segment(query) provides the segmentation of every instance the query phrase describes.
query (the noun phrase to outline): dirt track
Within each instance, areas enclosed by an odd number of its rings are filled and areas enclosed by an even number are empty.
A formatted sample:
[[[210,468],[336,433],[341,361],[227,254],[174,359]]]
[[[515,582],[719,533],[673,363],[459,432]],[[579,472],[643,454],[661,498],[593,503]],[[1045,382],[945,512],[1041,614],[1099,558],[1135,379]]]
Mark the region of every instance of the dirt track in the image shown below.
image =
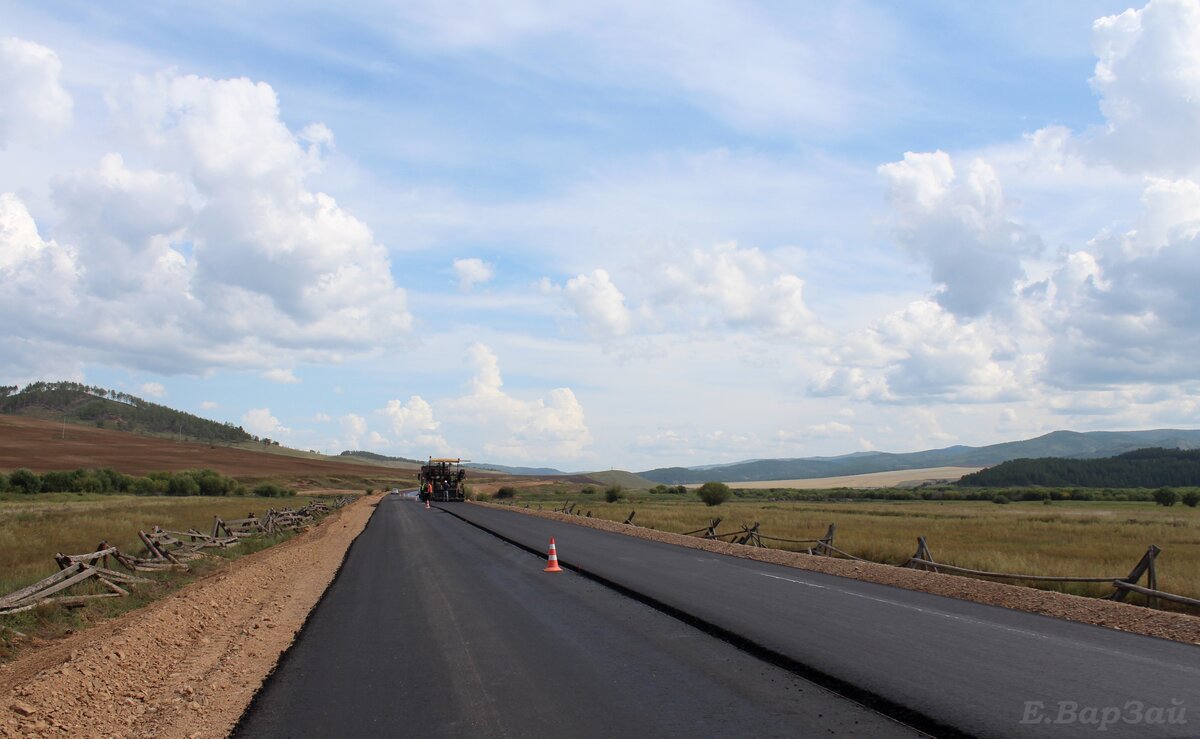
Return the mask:
[[[245,477],[349,476],[367,478],[392,478],[413,474],[408,470],[384,466],[317,459],[189,442],[179,442],[129,433],[67,424],[64,431],[63,424],[13,416],[0,416],[0,471],[26,467],[39,472],[82,468],[109,467],[128,474],[208,468],[227,475]]]
[[[224,737],[229,732],[333,578],[351,542],[362,530],[382,495],[376,493],[332,514],[314,529],[276,547],[236,560],[227,568],[156,603],[23,656],[0,667],[0,736]]]

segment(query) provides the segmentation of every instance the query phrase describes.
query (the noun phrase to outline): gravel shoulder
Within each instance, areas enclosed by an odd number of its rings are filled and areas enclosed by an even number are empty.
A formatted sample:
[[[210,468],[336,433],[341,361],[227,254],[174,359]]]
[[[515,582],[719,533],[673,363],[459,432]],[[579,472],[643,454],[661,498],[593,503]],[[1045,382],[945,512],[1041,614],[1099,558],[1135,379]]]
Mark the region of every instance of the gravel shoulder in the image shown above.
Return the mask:
[[[976,602],[1200,646],[1200,616],[1155,610],[1133,605],[951,575],[867,562],[859,562],[728,543],[650,529],[605,520],[489,503],[470,503],[474,505],[493,507],[646,539],[723,554]]]
[[[383,494],[374,494],[333,513],[310,531],[269,549],[240,558],[218,572],[148,606],[0,665],[0,736],[226,737],[336,574],[351,543],[363,529]]]

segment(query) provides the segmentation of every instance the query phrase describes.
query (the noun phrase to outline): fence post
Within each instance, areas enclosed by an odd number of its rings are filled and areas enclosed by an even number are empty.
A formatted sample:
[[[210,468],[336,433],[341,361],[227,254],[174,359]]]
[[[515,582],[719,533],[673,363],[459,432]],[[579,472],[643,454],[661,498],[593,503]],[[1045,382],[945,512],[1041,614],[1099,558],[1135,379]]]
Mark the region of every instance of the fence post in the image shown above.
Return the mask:
[[[931,563],[934,561],[931,553],[928,547],[925,537],[919,535],[918,540],[918,546],[916,552],[911,559],[920,560]],[[937,568],[931,564],[923,564],[918,566],[925,570],[931,570],[938,573]]]
[[[628,525],[632,523],[636,513],[636,510],[632,510],[628,517],[625,519],[624,524]]]
[[[711,539],[715,538],[716,531],[717,527],[723,519],[719,517],[710,520],[709,527],[702,538]]]
[[[1132,584],[1137,584],[1141,577],[1149,571],[1150,575],[1150,589],[1157,589],[1156,573],[1154,569],[1154,560],[1161,549],[1152,543],[1143,556],[1123,581]],[[1129,591],[1117,587],[1110,598],[1119,602],[1123,602]]]

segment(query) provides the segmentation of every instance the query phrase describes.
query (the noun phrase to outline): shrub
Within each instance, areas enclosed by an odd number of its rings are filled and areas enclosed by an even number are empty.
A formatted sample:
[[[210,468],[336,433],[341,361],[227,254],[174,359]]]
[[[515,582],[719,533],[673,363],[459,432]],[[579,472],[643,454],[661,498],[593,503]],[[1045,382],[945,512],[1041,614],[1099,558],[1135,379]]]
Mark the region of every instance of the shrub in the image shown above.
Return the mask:
[[[225,496],[236,486],[235,481],[212,470],[205,469],[191,473],[198,484],[201,495],[210,496]]]
[[[605,489],[605,500],[610,503],[614,503],[620,501],[624,496],[624,489],[619,485],[613,485]]]
[[[721,482],[710,481],[703,484],[697,491],[697,496],[708,506],[717,506],[728,500],[731,494],[729,486]]]
[[[1008,504],[1012,501],[1006,496],[1002,494],[998,494],[993,497],[992,502],[996,504]]]
[[[135,495],[141,495],[145,496],[156,495],[161,495],[165,490],[158,482],[148,477],[139,477],[133,479],[128,491]]]
[[[502,486],[497,491],[495,497],[498,499],[506,499],[515,497],[516,493],[516,489],[510,486]]]
[[[295,491],[273,483],[261,483],[252,489],[252,494],[256,496],[267,497],[290,497],[295,495]]]
[[[43,473],[40,477],[40,490],[44,492],[73,492],[81,490],[77,487],[77,472],[61,471],[51,471]]]
[[[38,475],[27,468],[20,468],[10,473],[8,483],[10,488],[15,491],[28,494],[32,494],[40,492],[41,488],[41,481]]]
[[[596,492],[594,488],[588,486],[580,489],[580,494],[585,495],[592,495]]]
[[[1153,500],[1159,505],[1169,507],[1174,505],[1179,499],[1179,494],[1173,488],[1164,487],[1157,490],[1153,493]]]
[[[184,472],[180,472],[171,476],[167,484],[167,494],[171,496],[195,496],[200,494],[200,485],[191,474]]]
[[[4,473],[0,471],[0,492],[4,492],[8,490],[8,476]]]
[[[687,494],[688,490],[685,485],[680,484],[675,487],[673,492],[679,495],[683,495]]]
[[[1200,503],[1200,493],[1194,491],[1190,491],[1182,496],[1182,502],[1189,507],[1197,507]],[[0,484],[0,490],[4,489],[1,482]]]

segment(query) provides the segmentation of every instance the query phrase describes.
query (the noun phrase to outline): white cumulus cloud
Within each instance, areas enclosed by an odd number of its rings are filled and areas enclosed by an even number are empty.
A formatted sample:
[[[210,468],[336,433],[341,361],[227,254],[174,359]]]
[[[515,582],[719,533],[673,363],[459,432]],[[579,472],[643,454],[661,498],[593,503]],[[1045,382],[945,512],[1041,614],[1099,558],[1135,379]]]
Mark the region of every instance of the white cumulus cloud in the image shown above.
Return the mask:
[[[622,336],[630,330],[632,320],[623,294],[612,281],[607,271],[603,269],[595,269],[589,274],[582,274],[568,280],[562,290],[563,297],[566,302],[592,333],[601,336]]]
[[[262,377],[272,382],[283,384],[299,384],[302,380],[297,377],[291,369],[276,368],[263,372]]]
[[[139,393],[144,396],[156,398],[162,398],[166,396],[167,392],[165,387],[162,383],[154,382],[145,382],[139,388]]]
[[[468,354],[475,368],[475,373],[468,384],[468,394],[445,402],[445,410],[458,423],[472,426],[479,438],[484,439],[483,450],[486,454],[510,459],[531,460],[551,458],[576,459],[585,455],[592,441],[582,406],[571,389],[563,387],[551,390],[544,397],[526,401],[504,392],[498,357],[485,344],[477,343],[468,348]]]
[[[262,437],[269,437],[273,435],[290,433],[288,428],[282,426],[280,422],[271,412],[269,408],[260,408],[247,411],[242,417],[242,425],[249,433]]]
[[[495,274],[495,269],[493,265],[478,258],[455,258],[452,264],[455,275],[459,283],[460,290],[468,291],[476,285],[486,283],[492,280]]]
[[[69,124],[72,114],[73,100],[60,84],[61,62],[54,51],[38,44],[12,37],[0,38],[0,150],[4,149],[7,143],[17,137],[37,139],[62,130]]]
[[[975,317],[1011,302],[1016,283],[1025,277],[1021,257],[1036,253],[1041,241],[1010,218],[1011,206],[992,167],[982,160],[973,160],[960,175],[948,154],[940,151],[929,153],[905,153],[903,160],[878,167],[888,184],[894,239],[910,254],[929,267],[931,279],[939,286],[938,302],[958,316]]]
[[[1093,27],[1093,44],[1097,59],[1092,84],[1101,97],[1100,106],[1107,120],[1096,141],[1099,153],[1119,166],[1131,171],[1179,175],[1194,171],[1200,164],[1200,93],[1200,3],[1195,0],[1152,0],[1140,9],[1129,9],[1120,14],[1097,19]]]

